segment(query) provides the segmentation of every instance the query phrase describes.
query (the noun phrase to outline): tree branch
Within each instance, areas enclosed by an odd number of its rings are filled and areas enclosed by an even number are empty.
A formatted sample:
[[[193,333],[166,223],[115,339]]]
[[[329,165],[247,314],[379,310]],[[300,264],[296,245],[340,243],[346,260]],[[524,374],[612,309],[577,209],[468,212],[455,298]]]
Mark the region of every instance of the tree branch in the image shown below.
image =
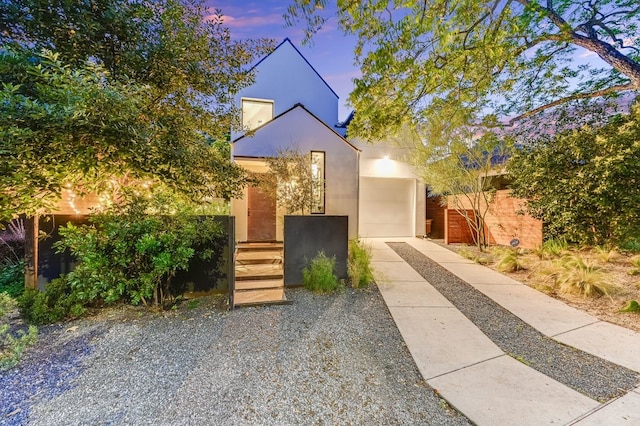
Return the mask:
[[[558,99],[552,102],[526,112],[508,121],[507,127],[513,126],[517,122],[523,119],[537,114],[544,111],[568,102],[573,100],[586,99],[590,99],[629,90],[635,90],[636,86],[632,83],[627,83],[613,86],[592,92],[586,93],[579,93]]]

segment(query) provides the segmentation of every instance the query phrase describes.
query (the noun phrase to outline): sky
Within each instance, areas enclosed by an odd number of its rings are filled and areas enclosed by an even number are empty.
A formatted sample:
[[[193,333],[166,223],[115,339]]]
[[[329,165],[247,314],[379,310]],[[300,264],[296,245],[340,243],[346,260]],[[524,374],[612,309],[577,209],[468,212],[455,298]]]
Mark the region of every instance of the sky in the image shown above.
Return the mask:
[[[352,37],[346,37],[342,31],[337,28],[337,22],[331,20],[313,39],[313,45],[302,45],[304,34],[302,24],[292,27],[286,27],[283,15],[292,0],[207,0],[207,5],[213,9],[217,8],[223,11],[225,25],[230,28],[231,37],[235,39],[258,38],[262,37],[275,39],[278,45],[287,36],[310,63],[336,93],[339,97],[339,120],[346,119],[351,110],[346,104],[348,96],[353,88],[352,78],[360,76],[359,69],[353,65],[353,50],[356,40]]]
[[[312,45],[303,45],[302,41],[304,37],[303,22],[294,27],[286,27],[283,16],[292,0],[206,0],[206,5],[213,9],[217,8],[223,11],[225,25],[229,27],[232,39],[258,38],[262,37],[275,39],[278,45],[287,36],[316,70],[339,96],[339,120],[346,119],[352,109],[346,105],[349,94],[353,89],[353,79],[361,75],[358,67],[353,65],[353,51],[356,41],[353,36],[346,36],[338,27],[335,18],[327,23],[319,33],[314,36]],[[605,65],[593,52],[578,48],[572,60],[574,66],[587,63],[597,66]]]

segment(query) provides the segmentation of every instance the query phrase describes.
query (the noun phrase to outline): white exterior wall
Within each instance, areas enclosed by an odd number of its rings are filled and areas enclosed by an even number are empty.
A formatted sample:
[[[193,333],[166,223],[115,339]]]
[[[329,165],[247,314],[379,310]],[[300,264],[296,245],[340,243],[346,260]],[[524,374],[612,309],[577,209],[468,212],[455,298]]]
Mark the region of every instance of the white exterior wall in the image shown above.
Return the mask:
[[[297,107],[284,115],[260,128],[253,136],[241,138],[232,144],[232,155],[239,164],[246,166],[247,162],[244,157],[255,159],[277,156],[278,150],[289,148],[296,149],[303,154],[312,151],[324,151],[326,168],[325,179],[325,215],[349,215],[349,238],[356,238],[358,234],[358,180],[359,152],[333,131],[320,122],[301,107]],[[232,214],[236,216],[236,234],[238,240],[245,241],[247,234],[247,205],[245,200],[234,200],[232,204]],[[282,240],[282,228],[281,211],[278,211],[276,239]]]
[[[241,108],[241,98],[265,99],[274,101],[274,118],[299,103],[332,128],[338,121],[338,97],[287,39],[275,50],[261,61],[255,68],[255,83],[243,90],[235,97],[236,105]],[[234,140],[241,136],[244,132],[233,132],[230,140]]]
[[[399,148],[389,143],[378,142],[374,144],[370,144],[357,140],[351,141],[361,150],[360,167],[360,178],[361,194],[359,200],[359,227],[361,236],[365,237],[370,236],[421,236],[425,234],[426,200],[425,186],[416,175],[412,167],[406,160],[406,156],[410,154],[409,150],[405,148]]]

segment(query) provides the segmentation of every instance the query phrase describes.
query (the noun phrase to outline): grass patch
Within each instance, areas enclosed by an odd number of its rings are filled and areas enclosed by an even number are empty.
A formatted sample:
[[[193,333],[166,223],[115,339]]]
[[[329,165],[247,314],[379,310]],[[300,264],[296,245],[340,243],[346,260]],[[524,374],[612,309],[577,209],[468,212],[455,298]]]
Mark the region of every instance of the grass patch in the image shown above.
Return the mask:
[[[596,246],[594,249],[594,253],[599,260],[604,263],[610,263],[614,262],[620,258],[620,254],[617,250],[608,247],[600,246]]]
[[[349,279],[352,287],[357,288],[363,288],[369,286],[374,280],[373,272],[371,266],[371,249],[356,239],[349,242],[349,252],[347,270]]]

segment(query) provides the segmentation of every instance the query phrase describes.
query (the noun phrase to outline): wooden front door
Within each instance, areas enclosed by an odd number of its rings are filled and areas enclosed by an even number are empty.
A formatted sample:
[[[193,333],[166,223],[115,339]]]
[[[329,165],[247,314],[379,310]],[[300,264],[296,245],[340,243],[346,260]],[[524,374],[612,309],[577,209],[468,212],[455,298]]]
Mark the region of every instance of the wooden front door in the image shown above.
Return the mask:
[[[248,187],[248,241],[276,241],[276,204],[274,199],[257,187]]]

